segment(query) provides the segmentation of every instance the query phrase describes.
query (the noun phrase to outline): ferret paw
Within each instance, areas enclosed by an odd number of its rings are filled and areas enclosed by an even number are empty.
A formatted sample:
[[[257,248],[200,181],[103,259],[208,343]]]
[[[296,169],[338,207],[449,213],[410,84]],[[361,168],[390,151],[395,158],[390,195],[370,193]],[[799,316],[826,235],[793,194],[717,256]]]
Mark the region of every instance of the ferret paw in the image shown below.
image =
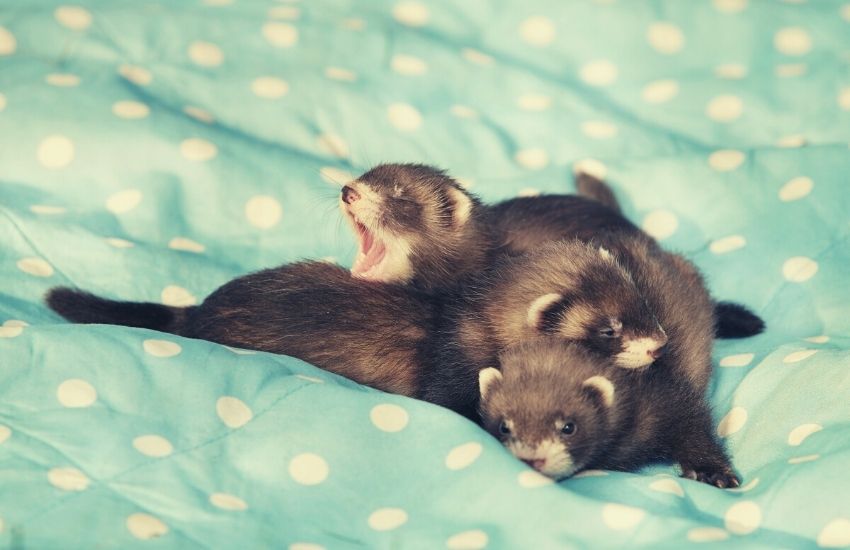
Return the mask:
[[[729,488],[734,488],[740,486],[740,480],[730,467],[726,466],[709,466],[690,468],[692,467],[683,467],[682,477],[715,486],[722,489]]]

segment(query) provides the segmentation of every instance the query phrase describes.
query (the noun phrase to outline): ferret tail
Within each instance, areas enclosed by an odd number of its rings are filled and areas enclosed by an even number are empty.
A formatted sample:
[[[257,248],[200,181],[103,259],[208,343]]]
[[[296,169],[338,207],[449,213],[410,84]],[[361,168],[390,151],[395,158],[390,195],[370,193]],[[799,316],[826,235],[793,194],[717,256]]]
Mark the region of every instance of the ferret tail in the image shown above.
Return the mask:
[[[743,305],[732,302],[716,302],[714,307],[715,319],[715,336],[722,339],[739,338],[743,338],[753,336],[759,334],[765,330],[765,322],[758,316]]]
[[[600,179],[587,173],[579,171],[575,174],[575,179],[578,195],[594,200],[621,214],[621,209],[617,200],[609,186]]]
[[[110,300],[86,292],[65,287],[55,287],[48,292],[45,298],[47,305],[64,318],[74,323],[91,324],[109,324],[144,328],[179,334],[185,324],[188,312],[195,307],[175,307],[149,302],[130,302]]]

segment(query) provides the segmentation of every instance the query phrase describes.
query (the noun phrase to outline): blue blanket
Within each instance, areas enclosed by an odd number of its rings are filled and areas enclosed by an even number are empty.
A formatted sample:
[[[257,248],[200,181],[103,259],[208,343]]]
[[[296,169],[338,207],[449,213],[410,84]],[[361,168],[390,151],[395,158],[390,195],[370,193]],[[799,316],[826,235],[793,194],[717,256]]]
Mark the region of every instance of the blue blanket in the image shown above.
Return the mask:
[[[850,7],[844,2],[692,1],[307,1],[191,0],[169,2],[4,0],[0,13],[0,546],[14,548],[288,548],[292,550],[367,548],[677,548],[725,545],[746,548],[850,547],[850,284],[850,151]],[[635,474],[594,471],[557,484],[533,473],[475,425],[439,407],[366,388],[296,360],[124,327],[68,325],[44,307],[41,296],[52,285],[72,285],[116,298],[190,305],[236,275],[301,258],[324,258],[349,266],[356,246],[335,209],[339,184],[379,161],[417,161],[443,166],[486,201],[542,192],[569,192],[576,167],[607,178],[628,214],[670,249],[686,253],[705,272],[714,296],[745,302],[766,319],[769,331],[753,339],[717,342],[711,397],[719,429],[744,480],[741,489],[722,490],[678,478],[674,467],[660,466]]]

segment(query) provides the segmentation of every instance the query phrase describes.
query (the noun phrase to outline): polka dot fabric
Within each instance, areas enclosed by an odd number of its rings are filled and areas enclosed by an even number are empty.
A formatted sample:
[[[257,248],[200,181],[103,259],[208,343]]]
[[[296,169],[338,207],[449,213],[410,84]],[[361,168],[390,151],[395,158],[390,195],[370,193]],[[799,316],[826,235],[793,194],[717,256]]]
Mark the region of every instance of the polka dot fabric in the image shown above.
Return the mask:
[[[7,0],[0,11],[0,477],[0,546],[15,548],[269,547],[308,550],[369,547],[480,549],[578,547],[850,547],[850,484],[845,473],[850,454],[850,286],[850,201],[846,174],[850,173],[850,3],[839,1],[527,1],[501,5],[443,0],[308,1],[198,0],[126,3]],[[676,477],[675,469],[661,465],[637,474],[591,471],[559,484],[530,471],[474,425],[437,407],[362,387],[296,360],[123,327],[68,325],[46,310],[40,299],[51,285],[75,285],[109,296],[190,306],[236,275],[309,256],[348,265],[356,248],[335,208],[339,185],[378,161],[419,161],[443,166],[485,200],[572,190],[573,169],[580,168],[610,180],[631,220],[700,265],[715,296],[747,303],[768,321],[769,332],[753,339],[717,342],[711,398],[719,434],[727,443],[745,483],[727,492]]]

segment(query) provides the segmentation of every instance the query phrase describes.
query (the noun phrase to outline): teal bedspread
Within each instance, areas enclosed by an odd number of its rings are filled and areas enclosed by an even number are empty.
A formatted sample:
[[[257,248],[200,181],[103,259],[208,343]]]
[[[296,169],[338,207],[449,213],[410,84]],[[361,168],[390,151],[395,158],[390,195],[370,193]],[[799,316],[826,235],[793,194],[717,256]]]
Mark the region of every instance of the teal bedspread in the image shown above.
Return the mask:
[[[707,0],[679,1],[318,0],[291,2],[240,0],[143,1],[81,0],[73,5],[47,0],[2,0],[0,12],[0,547],[17,549],[90,548],[486,548],[689,547],[791,548],[850,546],[850,48],[850,3],[828,1]],[[435,406],[371,390],[287,357],[247,352],[144,330],[66,324],[44,307],[40,298],[51,285],[74,285],[112,297],[190,305],[233,276],[300,258],[325,258],[348,266],[355,246],[335,209],[339,183],[380,161],[418,161],[445,167],[485,200],[570,189],[574,167],[606,175],[632,217],[670,248],[684,252],[704,270],[715,296],[747,303],[766,319],[770,330],[755,339],[717,342],[711,396],[719,428],[745,481],[741,489],[724,491],[678,478],[673,467],[656,467],[638,474],[594,472],[555,485],[536,475],[473,424]]]

